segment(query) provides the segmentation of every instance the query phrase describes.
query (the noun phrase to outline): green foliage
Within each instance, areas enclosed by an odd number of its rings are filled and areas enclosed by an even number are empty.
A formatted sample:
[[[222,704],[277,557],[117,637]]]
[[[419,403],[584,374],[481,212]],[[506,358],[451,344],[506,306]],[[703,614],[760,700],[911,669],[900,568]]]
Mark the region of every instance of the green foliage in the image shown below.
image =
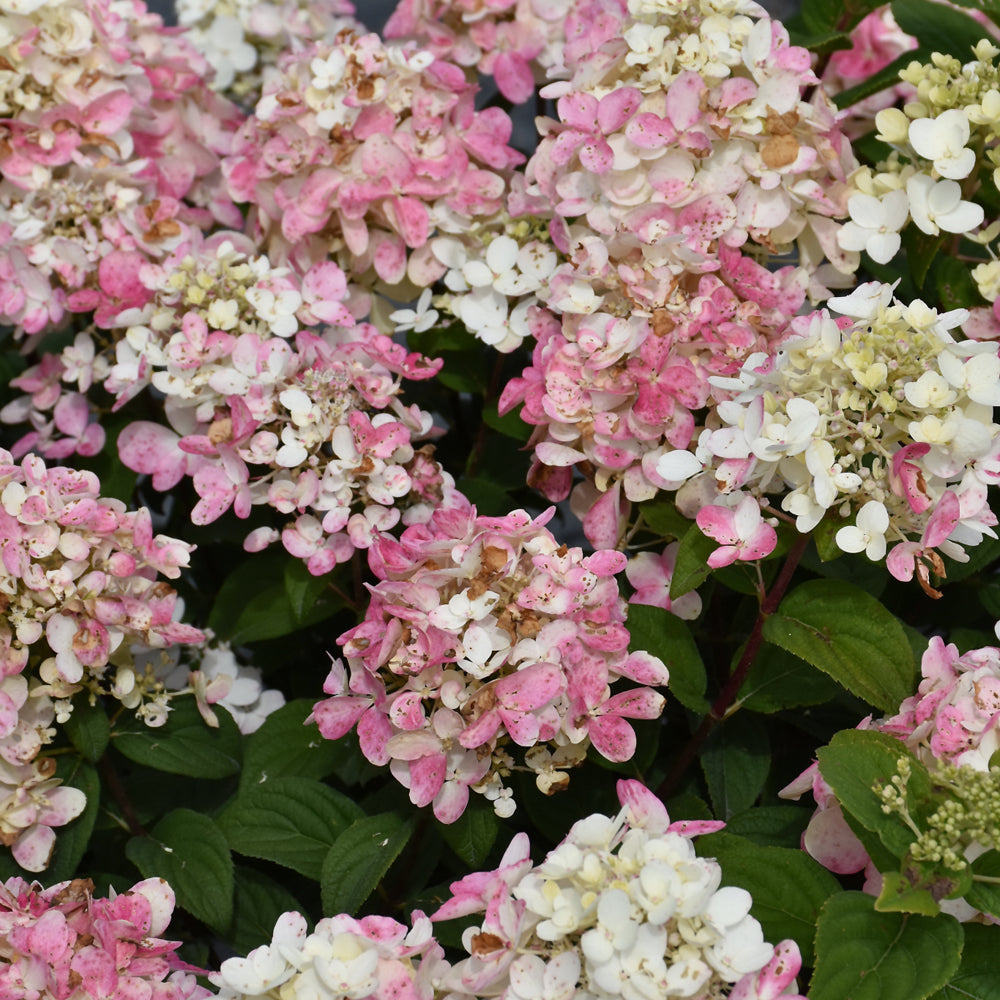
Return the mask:
[[[448,845],[463,862],[473,871],[482,868],[497,838],[500,828],[499,821],[492,806],[470,802],[465,811],[456,822],[449,824],[436,823],[438,830]]]
[[[85,759],[93,763],[101,758],[110,740],[111,727],[105,706],[99,702],[91,704],[85,694],[75,698],[72,713],[63,725],[65,731],[74,746]]]
[[[751,807],[760,793],[769,772],[771,760],[767,729],[762,720],[742,711],[722,726],[716,728],[705,743],[700,759],[716,818],[724,820]]]
[[[749,891],[753,898],[752,914],[761,923],[766,939],[776,941],[791,937],[798,944],[806,965],[813,964],[812,942],[817,919],[825,902],[840,890],[840,885],[832,875],[800,850],[770,846],[761,846],[728,833],[717,833],[701,839],[698,852],[716,857],[722,868],[724,885],[734,885]]]
[[[223,778],[237,773],[240,767],[241,745],[239,730],[228,712],[217,707],[213,710],[219,723],[217,728],[209,728],[200,715],[193,698],[177,699],[164,725],[158,728],[149,728],[143,721],[130,716],[123,717],[110,734],[113,747],[130,760],[155,770],[201,778]]]
[[[707,681],[704,663],[686,623],[670,612],[654,606],[634,604],[629,607],[627,623],[631,638],[629,650],[645,650],[661,658],[669,670],[669,693],[688,709],[697,712],[705,712],[708,708],[705,693]]]
[[[876,912],[873,897],[858,892],[843,892],[830,897],[823,906],[816,929],[817,966],[809,990],[810,1000],[923,1000],[945,985],[960,966],[963,942],[962,926],[953,918],[943,914],[933,918],[906,913]]]
[[[246,954],[262,944],[270,944],[275,924],[282,913],[293,910],[302,912],[304,905],[282,885],[263,873],[245,866],[237,865],[234,870],[234,904],[232,924],[229,936],[237,953]]]
[[[921,47],[929,51],[946,53],[955,56],[962,63],[968,62],[972,57],[971,49],[989,33],[977,21],[960,11],[934,3],[930,0],[892,0],[891,7],[892,13],[902,30],[916,37]]]
[[[900,623],[878,600],[851,584],[839,581],[810,581],[800,585],[782,601],[777,612],[765,622],[763,634],[767,641],[797,656],[826,673],[848,690],[884,711],[893,711],[912,690],[916,670],[912,653]]]
[[[995,928],[972,923],[963,924],[964,944],[958,969],[950,975],[946,983],[929,1000],[1000,1000],[1000,978],[997,974],[996,941]]]
[[[314,880],[319,880],[327,852],[340,834],[356,821],[364,817],[364,812],[352,800],[316,780],[287,777],[271,778],[261,784],[242,788],[236,799],[219,816],[218,823],[231,849],[248,857],[264,859],[292,869]]]
[[[192,915],[220,933],[225,932],[231,922],[233,909],[234,869],[228,845],[222,832],[209,816],[182,807],[171,811],[155,826],[148,837],[132,837],[126,845],[126,855],[145,877],[161,877],[167,880],[176,893],[178,904]]]
[[[691,523],[680,539],[670,590],[670,596],[672,600],[677,598],[699,586],[712,572],[707,563],[707,558],[717,547],[717,543],[703,533],[696,523]]]
[[[320,881],[324,911],[328,913],[355,913],[377,887],[409,840],[414,826],[413,820],[404,820],[391,813],[384,813],[357,820],[337,836],[323,863]]]

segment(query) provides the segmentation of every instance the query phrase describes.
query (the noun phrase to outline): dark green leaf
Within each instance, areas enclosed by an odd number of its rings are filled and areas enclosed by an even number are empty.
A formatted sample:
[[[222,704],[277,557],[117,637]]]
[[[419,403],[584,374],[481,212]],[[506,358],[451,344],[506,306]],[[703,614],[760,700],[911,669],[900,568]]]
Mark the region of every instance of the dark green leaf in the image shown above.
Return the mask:
[[[985,536],[980,543],[974,547],[970,547],[967,552],[969,559],[965,562],[959,562],[947,557],[943,558],[947,574],[946,581],[953,583],[967,578],[985,568],[995,561],[1000,558],[1000,539],[993,539]]]
[[[84,692],[74,700],[72,713],[62,727],[76,748],[84,758],[93,763],[97,762],[104,753],[110,738],[110,723],[103,705],[99,703],[90,704],[88,693]]]
[[[794,707],[817,704],[831,700],[838,692],[837,684],[829,677],[801,659],[776,647],[765,644],[758,653],[737,697],[738,702],[752,711],[768,714]]]
[[[533,427],[522,420],[520,416],[520,408],[500,416],[496,401],[489,401],[483,407],[482,416],[483,422],[488,426],[513,439],[525,443],[531,435]]]
[[[238,796],[218,818],[218,823],[231,849],[245,856],[265,859],[292,869],[314,880],[319,879],[327,852],[340,834],[364,815],[363,811],[348,797],[317,781],[295,777],[280,777],[252,787],[242,788]]]
[[[972,59],[972,48],[983,38],[988,36],[987,30],[972,18],[954,9],[926,0],[892,0],[891,9],[894,17],[902,30],[916,37],[921,47],[930,51],[951,54],[964,64]]]
[[[897,738],[885,733],[863,730],[848,730],[837,733],[827,747],[820,748],[817,753],[820,772],[832,788],[840,804],[866,828],[878,834],[883,844],[899,859],[905,857],[916,836],[897,813],[887,814],[882,811],[882,799],[873,788],[887,785],[898,771],[898,759],[907,758],[911,768],[907,797],[911,815],[915,818],[929,805],[931,796],[931,780],[927,770]]]
[[[82,813],[73,821],[59,829],[51,862],[45,873],[46,884],[53,884],[77,876],[79,864],[88,847],[99,811],[101,786],[97,771],[90,765],[77,761],[60,761],[57,773],[66,785],[83,791],[87,797],[87,803]]]
[[[121,721],[111,735],[113,746],[130,760],[157,770],[204,779],[225,777],[239,772],[241,750],[240,733],[231,715],[217,705],[214,710],[219,723],[218,728],[210,728],[201,717],[193,698],[174,699],[166,724],[158,728],[149,728],[142,721],[131,718]]]
[[[771,762],[767,729],[761,720],[744,711],[730,717],[714,729],[705,743],[700,759],[716,817],[723,820],[752,806],[763,787],[770,769]]]
[[[288,890],[265,874],[244,866],[236,866],[234,874],[235,893],[232,927],[228,942],[240,954],[246,954],[262,944],[271,944],[275,922],[284,912],[293,911],[304,912],[304,907]]]
[[[760,846],[772,846],[799,849],[802,835],[812,815],[812,810],[806,807],[789,805],[754,807],[753,808],[733,816],[727,821],[726,832],[740,836]]]
[[[458,820],[451,824],[436,823],[437,828],[445,841],[460,858],[474,871],[482,867],[497,837],[499,830],[499,821],[492,806],[481,806],[470,803]]]
[[[217,931],[224,932],[232,920],[234,879],[232,859],[224,835],[209,817],[188,809],[176,809],[166,815],[156,826],[149,837],[132,837],[126,845],[126,854],[145,877],[161,877],[167,880],[175,892],[179,906]]]
[[[816,931],[816,968],[809,992],[810,1000],[922,1000],[941,988],[959,967],[963,942],[962,926],[953,918],[943,914],[932,918],[912,914],[875,912],[873,898],[861,892],[845,892],[831,896],[823,906]]]
[[[301,622],[305,621],[311,611],[322,596],[329,591],[329,575],[319,576],[312,575],[304,563],[298,559],[293,559],[286,564],[284,575],[285,593],[294,615]]]
[[[642,504],[639,509],[645,522],[651,530],[665,537],[680,539],[692,526],[692,521],[681,514],[672,502],[665,500],[659,500]]]
[[[996,927],[968,923],[963,925],[965,939],[960,966],[950,977],[945,985],[932,996],[930,1000],[1000,1000],[1000,977],[997,973],[997,956]]]
[[[708,556],[718,547],[716,542],[704,534],[696,524],[692,523],[680,540],[670,590],[670,596],[673,601],[699,586],[712,572],[707,563]]]
[[[910,275],[917,289],[923,289],[928,272],[932,263],[939,253],[946,237],[943,233],[933,236],[922,232],[914,226],[910,225],[904,230],[902,236],[902,245],[906,253]]]
[[[992,879],[1000,879],[1000,850],[989,850],[976,859],[972,864],[973,881],[971,887],[964,896],[966,900],[971,906],[1000,919],[1000,883],[977,881],[976,876]]]
[[[323,909],[326,914],[348,913],[353,915],[376,888],[408,841],[413,829],[413,820],[405,821],[392,813],[384,813],[358,820],[339,835],[327,854],[322,867],[321,885]]]
[[[701,839],[698,844],[699,854],[715,856],[722,867],[724,885],[734,885],[745,889],[753,896],[752,914],[761,923],[766,939],[776,941],[791,937],[797,942],[802,953],[804,964],[811,965],[813,961],[812,945],[817,917],[824,902],[841,888],[836,878],[801,850],[777,847],[761,847],[728,833],[719,833]]]
[[[288,703],[268,716],[260,728],[245,739],[243,767],[240,777],[240,789],[248,789],[285,776],[292,776],[319,780],[333,774],[344,763],[348,750],[345,742],[324,739],[314,723],[305,724],[305,720],[312,713],[313,701],[305,699],[299,699]]]
[[[631,651],[644,650],[660,658],[666,665],[670,674],[668,692],[687,708],[696,712],[706,712],[709,706],[704,696],[707,682],[705,668],[697,647],[685,622],[664,609],[648,605],[633,604],[629,606],[627,624],[631,638],[629,647]]]
[[[972,269],[968,263],[947,255],[941,255],[934,263],[931,271],[941,308],[948,310],[970,307],[981,303],[977,286],[972,276]]]
[[[862,590],[846,582],[818,580],[803,583],[783,600],[777,613],[765,621],[763,632],[765,640],[807,661],[832,677],[849,691],[883,710],[892,711],[913,690],[916,672],[913,655],[900,623],[880,602]]]

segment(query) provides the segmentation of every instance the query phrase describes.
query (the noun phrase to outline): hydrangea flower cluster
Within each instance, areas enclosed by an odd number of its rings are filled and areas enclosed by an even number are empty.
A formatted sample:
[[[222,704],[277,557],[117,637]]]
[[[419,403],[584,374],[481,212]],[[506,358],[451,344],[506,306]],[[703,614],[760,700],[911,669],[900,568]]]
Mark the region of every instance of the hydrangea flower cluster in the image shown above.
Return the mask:
[[[901,757],[900,772],[881,792],[888,812],[899,812],[914,830],[916,851],[926,860],[952,863],[952,868],[960,868],[991,847],[1000,847],[1000,830],[995,823],[1000,799],[1000,771],[990,767],[990,759],[1000,746],[1000,649],[987,646],[961,654],[956,646],[932,636],[920,662],[922,678],[916,694],[904,700],[895,715],[878,720],[864,719],[859,729],[876,729],[896,736],[933,774],[937,792],[944,793],[942,804],[932,817],[927,830],[919,829],[907,812],[905,791],[909,780],[908,761]],[[803,836],[803,849],[832,871],[843,875],[867,869],[866,891],[878,894],[882,880],[862,844],[847,825],[836,799],[815,763],[779,794],[790,799],[811,791],[818,806]],[[963,899],[940,900],[942,910],[967,921],[979,913]]]
[[[606,758],[621,762],[633,756],[637,739],[628,719],[655,719],[665,706],[663,696],[646,686],[610,693],[622,678],[643,685],[664,686],[669,674],[661,661],[645,652],[628,653],[629,634],[615,576],[625,565],[624,554],[601,550],[589,556],[559,544],[544,525],[554,511],[533,519],[520,510],[501,518],[480,517],[465,499],[454,492],[425,519],[409,525],[398,540],[385,535],[375,540],[368,556],[377,577],[364,622],[340,637],[349,665],[335,662],[323,689],[331,697],[315,705],[314,717],[324,737],[336,740],[357,725],[361,748],[371,762],[389,767],[418,807],[431,804],[439,821],[453,823],[466,809],[470,789],[486,796],[500,815],[509,815],[516,806],[504,780],[517,765],[509,753],[513,745],[525,748],[524,760],[542,791],[550,794],[569,781],[564,769],[580,762],[591,744]]]
[[[160,937],[167,931],[175,902],[174,893],[163,879],[144,879],[122,895],[111,892],[108,898],[93,898],[94,883],[81,879],[57,884],[45,889],[15,877],[0,886],[0,996],[32,999],[72,997],[76,1000],[101,1000],[114,996],[142,997],[151,1000],[203,1000],[213,994],[196,982],[195,969],[173,955],[180,944]]]
[[[471,0],[401,0],[385,25],[384,35],[387,39],[400,40],[414,39],[437,58],[447,60],[493,77],[500,94],[515,104],[527,101],[545,72],[554,75],[562,69],[562,52],[565,39],[565,22],[573,7],[569,0],[491,0],[487,5]]]
[[[414,910],[412,930],[386,916],[369,916],[356,920],[344,914],[321,919],[310,934],[304,915],[293,911],[284,913],[276,923],[270,945],[262,945],[244,957],[227,958],[210,978],[217,989],[218,1000],[283,1000],[290,997],[312,997],[318,1000],[338,1000],[347,996],[361,1000],[387,1000],[399,996],[431,998],[441,971],[447,967],[442,947],[434,940],[431,922],[422,912]]]
[[[996,481],[1000,428],[992,421],[992,408],[1000,403],[1000,358],[995,344],[954,341],[949,331],[965,319],[964,309],[940,315],[918,300],[906,306],[893,298],[890,286],[868,283],[846,297],[830,299],[830,305],[845,317],[837,321],[825,311],[794,320],[794,331],[775,356],[756,355],[747,360],[738,379],[718,380],[735,398],[718,405],[692,452],[674,451],[661,458],[656,469],[662,478],[685,484],[678,494],[679,507],[699,510],[699,525],[714,503],[730,510],[741,504],[747,490],[763,500],[769,494],[781,494],[780,504],[803,533],[812,531],[828,514],[855,522],[839,528],[834,541],[843,552],[862,552],[877,562],[888,554],[887,567],[898,580],[911,580],[915,572],[928,594],[931,571],[942,577],[944,570],[938,551],[963,561],[965,545],[977,545],[997,521],[987,502],[987,486]]]
[[[294,259],[300,270],[331,255],[351,278],[365,287],[393,287],[406,279],[423,288],[437,279],[443,271],[431,254],[427,242],[437,228],[458,232],[501,208],[507,171],[524,158],[506,144],[512,127],[506,114],[495,107],[478,113],[473,104],[476,88],[459,68],[411,45],[386,44],[376,35],[343,30],[333,42],[319,42],[303,51],[286,53],[266,83],[254,115],[241,128],[223,167],[231,196],[253,206],[253,230],[273,262]]]
[[[96,311],[99,324],[133,303],[138,264],[162,254],[162,246],[188,222],[211,225],[214,218],[239,226],[242,217],[222,189],[219,164],[242,117],[237,108],[207,88],[208,65],[181,35],[164,30],[161,19],[136,0],[121,5],[103,0],[55,0],[51,2],[8,5],[0,15],[0,54],[4,67],[4,138],[0,157],[0,317],[18,330],[34,334],[61,323],[66,313]]]
[[[291,48],[304,47],[321,40],[331,41],[338,32],[346,28],[358,29],[354,5],[348,0],[324,0],[318,3],[301,0],[282,0],[262,3],[251,0],[177,0],[175,7],[178,22],[187,29],[187,37],[215,70],[212,87],[251,109],[260,97],[263,79],[268,68],[274,66],[283,52]]]
[[[451,965],[434,937],[431,922],[421,911],[414,911],[412,930],[387,917],[371,916],[356,920],[344,915],[321,919],[311,934],[301,913],[287,912],[277,920],[271,943],[257,948],[244,958],[229,958],[211,978],[221,1000],[285,1000],[293,996],[382,1000],[403,996],[429,999],[494,997],[509,1000],[596,998],[682,997],[698,1000],[727,996],[740,1000],[802,1000],[793,992],[801,961],[797,946],[789,939],[775,946],[765,943],[759,923],[748,914],[752,899],[744,889],[720,886],[722,872],[715,860],[697,857],[691,838],[725,826],[717,822],[671,822],[663,805],[637,781],[620,781],[618,787],[622,810],[615,818],[596,814],[578,822],[541,865],[532,867],[527,834],[516,835],[496,871],[473,873],[451,885],[452,896],[430,918],[444,921],[484,912],[482,926],[467,928],[462,939],[470,957]]]
[[[53,827],[63,825],[80,814],[86,802],[83,792],[62,786],[55,774],[55,760],[38,754],[54,737],[53,720],[65,722],[73,708],[69,699],[80,690],[113,697],[154,725],[165,718],[164,696],[152,675],[136,666],[128,652],[130,642],[152,647],[201,641],[199,630],[173,620],[177,593],[155,576],[177,577],[194,547],[154,533],[148,510],[129,512],[121,502],[100,497],[98,480],[93,474],[60,467],[49,469],[34,455],[15,465],[10,453],[0,450],[0,611],[0,674],[0,840],[26,870],[44,870],[54,847]]]
[[[749,915],[751,897],[743,888],[720,887],[721,869],[713,859],[697,857],[691,838],[723,827],[717,822],[671,822],[662,803],[636,781],[620,781],[618,787],[622,810],[615,818],[596,814],[575,823],[566,838],[536,867],[531,866],[527,834],[517,835],[496,872],[475,874],[451,885],[453,896],[432,917],[446,919],[484,912],[481,926],[468,928],[462,938],[469,955],[445,974],[442,986],[458,997],[498,996],[506,1000],[540,1000],[545,997],[641,1000],[650,996],[706,999],[723,996],[747,1000],[792,996],[801,961],[796,944],[788,939],[775,946],[765,942],[759,923]]]
[[[1000,219],[981,231],[986,211],[976,200],[964,200],[972,186],[961,183],[977,174],[980,163],[993,165],[1000,177],[1000,131],[1000,72],[994,62],[1000,50],[986,38],[975,47],[975,59],[963,65],[954,57],[935,53],[930,64],[911,63],[900,75],[905,84],[916,89],[915,98],[900,108],[888,108],[877,113],[878,137],[893,147],[893,155],[873,171],[868,167],[854,174],[848,206],[851,218],[837,236],[841,246],[852,251],[865,250],[877,263],[888,263],[900,251],[900,231],[911,221],[924,235],[937,236],[943,232],[988,243],[1000,233]],[[990,303],[996,301],[997,268],[988,263],[975,270],[981,291]]]
[[[856,164],[832,106],[817,84],[807,51],[789,45],[787,34],[754,4],[706,0],[684,5],[632,1],[626,9],[605,5],[598,19],[576,8],[567,26],[566,79],[543,88],[556,102],[557,119],[540,119],[541,142],[507,201],[508,216],[472,234],[434,243],[450,292],[439,300],[485,341],[510,351],[529,333],[537,340],[530,366],[502,394],[502,411],[523,404],[521,418],[537,428],[532,440],[536,460],[530,481],[554,501],[569,494],[574,468],[587,470],[574,504],[586,514],[601,497],[616,516],[627,514],[627,502],[647,500],[668,484],[655,471],[663,451],[688,445],[694,430],[694,413],[715,397],[711,376],[734,374],[747,356],[775,344],[805,300],[844,280],[858,262],[836,243],[837,218],[846,213],[847,175]],[[795,249],[800,263],[771,271],[765,264]],[[591,543],[607,546],[615,536],[585,522]],[[618,518],[594,514],[594,520],[613,525]]]

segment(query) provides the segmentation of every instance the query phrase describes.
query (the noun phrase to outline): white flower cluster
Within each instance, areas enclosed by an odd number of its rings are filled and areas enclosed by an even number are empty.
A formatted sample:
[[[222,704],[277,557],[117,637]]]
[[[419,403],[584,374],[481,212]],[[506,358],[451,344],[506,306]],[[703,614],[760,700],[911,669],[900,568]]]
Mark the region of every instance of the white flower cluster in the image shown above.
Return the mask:
[[[990,242],[1000,231],[1000,221],[977,233],[986,218],[982,205],[964,199],[962,182],[975,175],[980,159],[976,151],[986,149],[982,161],[995,165],[994,180],[1000,178],[1000,151],[995,144],[1000,134],[1000,78],[992,61],[1000,50],[985,38],[975,49],[976,59],[962,66],[955,58],[935,53],[929,65],[913,61],[900,77],[917,87],[917,99],[900,108],[884,109],[877,114],[878,138],[892,146],[895,153],[874,172],[865,167],[851,178],[853,192],[848,204],[851,220],[838,233],[839,246],[850,251],[865,251],[878,263],[887,264],[900,251],[900,233],[910,220],[925,235],[936,236],[943,232]]]
[[[442,298],[448,309],[477,338],[505,354],[515,350],[529,333],[528,310],[539,302],[538,296],[554,272],[558,262],[556,251],[525,222],[507,225],[506,231],[480,243],[449,236],[437,237],[432,244],[432,252],[448,269],[443,281],[451,294]]]
[[[860,286],[851,296],[831,299],[830,306],[855,321],[844,329],[825,311],[799,321],[799,334],[786,341],[774,359],[758,353],[747,361],[738,379],[712,379],[719,388],[735,393],[733,400],[719,404],[708,427],[702,431],[693,454],[676,450],[660,460],[657,472],[693,493],[713,478],[714,489],[726,492],[746,487],[759,494],[782,493],[781,508],[795,517],[798,530],[809,533],[830,510],[845,518],[859,510],[856,524],[840,528],[835,540],[843,552],[864,552],[875,561],[885,555],[888,541],[905,543],[888,568],[902,580],[913,576],[913,560],[937,548],[956,559],[965,559],[962,544],[977,544],[996,521],[986,501],[986,487],[996,479],[1000,427],[992,421],[992,408],[1000,404],[1000,360],[995,343],[955,342],[949,332],[966,318],[965,309],[940,315],[918,300],[907,306],[892,299],[892,287],[872,283]]]

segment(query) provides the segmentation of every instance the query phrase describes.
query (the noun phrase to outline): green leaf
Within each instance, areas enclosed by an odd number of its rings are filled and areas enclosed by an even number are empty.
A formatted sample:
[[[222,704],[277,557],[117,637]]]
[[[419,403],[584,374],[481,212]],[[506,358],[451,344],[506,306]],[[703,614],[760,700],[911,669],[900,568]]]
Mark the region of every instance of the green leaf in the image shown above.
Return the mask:
[[[630,604],[628,611],[627,626],[631,635],[629,651],[645,650],[663,660],[670,673],[668,691],[684,706],[694,712],[704,713],[710,708],[705,698],[707,681],[705,667],[697,647],[685,622],[665,609],[648,605]]]
[[[923,289],[929,269],[944,244],[945,234],[941,233],[935,236],[923,233],[914,226],[908,226],[902,233],[902,245],[906,253],[910,274],[918,290]]]
[[[78,873],[79,864],[87,850],[99,812],[101,788],[98,772],[91,766],[78,760],[60,760],[57,773],[65,785],[81,790],[86,794],[87,800],[84,810],[75,820],[59,828],[53,855],[45,874],[46,884],[53,884],[75,877]]]
[[[319,782],[303,778],[284,777],[254,787],[244,788],[218,818],[218,823],[231,849],[242,855],[267,860],[299,872],[309,878],[319,880],[328,851],[339,835],[357,820],[364,817],[364,811],[346,796]]]
[[[715,815],[723,820],[752,806],[763,787],[770,769],[771,760],[767,730],[763,722],[750,714],[742,712],[730,717],[714,729],[705,743],[700,757]]]
[[[499,833],[499,821],[492,807],[470,804],[458,820],[451,824],[436,823],[437,828],[445,841],[460,858],[473,870],[481,869]]]
[[[934,916],[940,913],[940,907],[928,889],[920,885],[916,885],[905,875],[898,872],[888,871],[882,873],[882,887],[874,908],[880,912],[900,912]]]
[[[1000,884],[976,881],[976,876],[996,879],[1000,878],[1000,851],[990,849],[972,862],[973,879],[971,888],[967,891],[964,898],[972,906],[995,917],[1000,917]]]
[[[887,88],[899,84],[899,72],[904,69],[914,60],[925,62],[929,59],[929,52],[923,50],[905,52],[874,74],[855,86],[844,90],[834,96],[834,102],[839,109],[845,109]]]
[[[347,913],[354,914],[376,888],[408,841],[413,829],[413,820],[405,821],[392,813],[383,813],[356,821],[349,828],[339,835],[327,854],[322,867],[321,884],[323,912],[329,914]]]
[[[214,711],[220,725],[215,729],[210,728],[201,717],[193,698],[175,699],[165,724],[158,728],[149,728],[142,721],[130,718],[123,720],[111,735],[113,746],[130,760],[157,770],[204,779],[226,777],[239,772],[241,750],[240,733],[231,715],[216,705]]]
[[[100,759],[107,747],[110,737],[110,723],[103,705],[99,701],[91,706],[88,693],[84,692],[74,700],[72,713],[62,727],[75,747],[86,760],[95,763]]]
[[[726,832],[742,837],[760,846],[773,846],[799,849],[801,837],[812,815],[813,810],[806,807],[790,805],[756,807],[735,815],[727,821]]]
[[[293,910],[303,913],[304,907],[288,890],[265,874],[246,866],[236,866],[234,873],[235,894],[232,927],[227,942],[240,954],[246,954],[262,944],[270,944],[275,923],[282,913]]]
[[[822,907],[816,932],[817,963],[809,992],[810,1000],[922,1000],[941,988],[959,967],[963,942],[962,926],[953,918],[943,914],[932,918],[911,914],[875,912],[873,898],[861,892],[844,892],[832,896]]]
[[[150,837],[133,837],[126,843],[126,854],[145,877],[161,877],[167,880],[175,892],[180,906],[218,932],[225,932],[232,920],[234,877],[233,863],[224,835],[211,819],[203,814],[184,808],[171,811],[154,828]]]
[[[952,583],[965,579],[985,568],[995,561],[1000,558],[1000,539],[994,539],[986,537],[977,545],[969,548],[967,553],[969,557],[967,562],[958,562],[948,557],[943,558],[947,574],[946,581]]]
[[[716,542],[704,534],[696,523],[692,523],[680,540],[670,590],[670,599],[675,600],[697,587],[711,574],[712,570],[707,564],[707,558],[717,547]]]
[[[963,925],[965,939],[959,968],[950,977],[945,985],[932,996],[930,1000],[1000,1000],[1000,978],[997,974],[996,939],[996,927],[968,923]]]
[[[978,288],[972,276],[972,270],[969,264],[947,255],[941,255],[934,263],[931,271],[940,305],[945,310],[968,308],[982,302],[978,292]]]
[[[664,500],[643,503],[639,509],[645,522],[652,531],[663,536],[676,539],[680,538],[692,527],[692,521],[681,514],[672,502]]]
[[[488,426],[511,438],[520,442],[526,442],[530,437],[534,428],[521,419],[520,415],[521,407],[502,415],[499,414],[496,401],[489,401],[483,407],[482,416],[483,422]]]
[[[348,751],[346,742],[323,739],[315,724],[304,724],[315,704],[309,699],[298,699],[286,704],[268,716],[258,730],[246,737],[243,754],[243,766],[240,778],[241,790],[254,787],[287,776],[319,780],[331,775],[343,765]]]
[[[772,942],[791,937],[799,944],[805,966],[813,963],[812,945],[817,917],[824,903],[842,888],[834,876],[799,849],[758,846],[728,833],[720,833],[699,839],[699,854],[715,856],[722,867],[722,884],[742,887],[753,896],[752,914],[761,924],[766,938]]]
[[[849,691],[873,705],[891,712],[913,691],[917,667],[901,624],[880,602],[859,588],[842,581],[818,580],[801,584],[782,601],[777,613],[766,620],[762,629],[765,640],[801,658],[829,675]]]
[[[837,684],[829,677],[801,659],[776,647],[765,644],[759,651],[736,699],[742,706],[755,712],[768,714],[794,707],[819,704],[831,700],[838,692]]]
[[[285,593],[293,613],[300,622],[304,622],[321,597],[328,591],[330,574],[319,576],[312,575],[304,563],[299,558],[287,562],[284,572],[284,581]]]
[[[916,37],[921,47],[931,51],[952,54],[964,64],[972,59],[972,48],[983,38],[988,36],[987,30],[972,18],[958,11],[927,0],[893,0],[891,7],[894,18],[903,31]]]
[[[883,844],[899,859],[905,857],[916,836],[897,813],[883,813],[881,797],[874,791],[874,787],[887,785],[898,771],[898,759],[905,758],[910,762],[911,772],[908,787],[907,803],[914,821],[931,801],[931,780],[927,770],[897,738],[885,733],[863,730],[847,730],[836,734],[828,746],[819,749],[817,754],[821,776],[829,783],[841,805],[867,829],[877,833]]]

